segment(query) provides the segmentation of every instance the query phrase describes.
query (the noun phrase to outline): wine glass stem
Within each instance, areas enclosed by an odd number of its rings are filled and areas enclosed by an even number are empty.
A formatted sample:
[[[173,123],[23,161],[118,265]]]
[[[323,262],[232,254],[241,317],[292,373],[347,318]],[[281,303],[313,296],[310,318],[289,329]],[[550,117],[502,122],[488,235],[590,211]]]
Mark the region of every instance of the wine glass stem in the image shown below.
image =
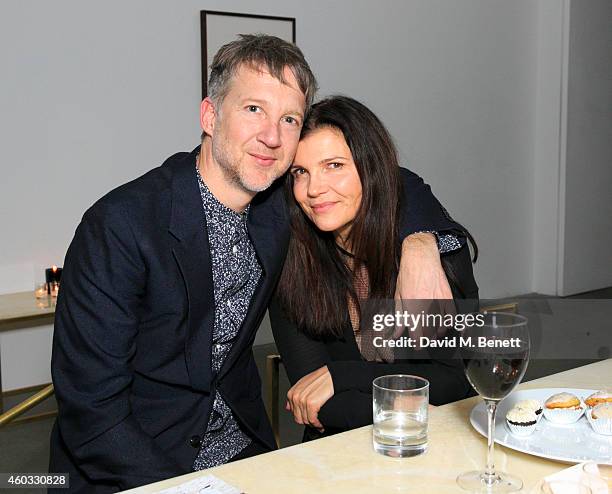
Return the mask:
[[[488,414],[488,441],[487,462],[485,474],[486,476],[485,482],[493,484],[495,481],[494,451],[495,427],[495,421],[497,402],[492,400],[485,400]]]

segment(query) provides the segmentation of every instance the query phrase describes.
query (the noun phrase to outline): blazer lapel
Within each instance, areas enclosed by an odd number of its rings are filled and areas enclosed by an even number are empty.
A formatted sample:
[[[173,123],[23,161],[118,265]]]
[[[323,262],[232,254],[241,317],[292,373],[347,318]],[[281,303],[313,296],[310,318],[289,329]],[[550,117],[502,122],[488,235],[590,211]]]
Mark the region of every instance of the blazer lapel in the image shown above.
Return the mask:
[[[169,231],[173,238],[173,253],[178,264],[185,282],[188,299],[188,335],[185,342],[186,365],[192,387],[201,391],[210,392],[212,379],[211,352],[214,321],[214,302],[213,281],[209,245],[206,227],[206,222],[196,177],[195,166],[196,149],[175,168],[173,176],[172,191],[172,210]]]

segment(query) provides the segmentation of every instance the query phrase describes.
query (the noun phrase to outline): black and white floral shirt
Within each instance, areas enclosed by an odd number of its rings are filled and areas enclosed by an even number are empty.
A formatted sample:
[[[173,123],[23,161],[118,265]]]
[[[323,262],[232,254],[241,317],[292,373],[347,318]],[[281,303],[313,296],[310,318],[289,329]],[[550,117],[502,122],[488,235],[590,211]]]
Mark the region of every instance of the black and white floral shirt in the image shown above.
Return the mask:
[[[245,318],[262,271],[254,249],[248,235],[246,223],[249,207],[242,213],[237,213],[224,205],[215,198],[196,170],[204,211],[212,264],[215,310],[212,355],[212,372],[218,373],[229,353]],[[216,390],[211,414],[206,431],[202,438],[202,444],[193,466],[195,471],[226,463],[250,444],[251,440],[240,428],[231,410]]]

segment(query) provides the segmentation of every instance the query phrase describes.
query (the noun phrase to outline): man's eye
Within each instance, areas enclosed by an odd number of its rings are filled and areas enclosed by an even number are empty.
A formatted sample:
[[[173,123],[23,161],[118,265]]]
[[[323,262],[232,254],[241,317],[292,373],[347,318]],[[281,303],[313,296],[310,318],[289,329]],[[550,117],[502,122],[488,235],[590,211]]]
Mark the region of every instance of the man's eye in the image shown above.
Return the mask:
[[[291,116],[285,116],[284,119],[285,122],[294,125],[298,125],[299,123],[297,119]]]

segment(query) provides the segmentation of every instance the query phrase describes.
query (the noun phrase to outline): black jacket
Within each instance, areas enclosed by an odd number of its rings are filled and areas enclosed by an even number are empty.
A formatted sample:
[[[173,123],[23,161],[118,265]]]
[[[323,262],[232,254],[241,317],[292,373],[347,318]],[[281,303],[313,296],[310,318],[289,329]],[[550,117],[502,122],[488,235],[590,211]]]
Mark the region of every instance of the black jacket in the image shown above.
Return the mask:
[[[211,371],[211,355],[214,303],[210,255],[203,208],[195,172],[196,149],[191,153],[178,153],[154,170],[106,195],[85,213],[66,256],[56,314],[51,370],[60,412],[51,439],[50,471],[71,473],[71,492],[113,492],[190,472],[210,412],[212,395],[218,390],[247,434],[270,448],[276,448],[261,396],[261,384],[252,353],[252,344],[283,265],[289,237],[288,217],[280,180],[252,201],[247,227],[263,271],[247,315],[227,360],[218,374]],[[455,227],[418,176],[404,171],[403,182],[431,214],[425,216],[416,211],[406,211],[403,223],[416,228],[402,233],[426,229],[448,230]]]
[[[367,425],[372,423],[372,381],[377,377],[390,374],[409,374],[424,377],[430,382],[430,404],[439,405],[465,398],[474,394],[465,376],[462,363],[455,352],[446,350],[437,352],[440,358],[414,359],[397,360],[392,363],[364,361],[358,347],[347,310],[346,321],[341,338],[314,339],[299,331],[286,315],[276,294],[270,306],[270,319],[274,337],[291,385],[307,374],[327,364],[333,382],[334,394],[321,408],[318,417],[325,428],[325,434],[318,433],[315,429],[308,427],[304,435],[307,440]],[[454,298],[463,299],[459,312],[470,312],[478,309],[478,288],[474,279],[469,249],[466,243],[459,250],[442,255],[446,271],[452,268],[457,284],[451,282]]]

